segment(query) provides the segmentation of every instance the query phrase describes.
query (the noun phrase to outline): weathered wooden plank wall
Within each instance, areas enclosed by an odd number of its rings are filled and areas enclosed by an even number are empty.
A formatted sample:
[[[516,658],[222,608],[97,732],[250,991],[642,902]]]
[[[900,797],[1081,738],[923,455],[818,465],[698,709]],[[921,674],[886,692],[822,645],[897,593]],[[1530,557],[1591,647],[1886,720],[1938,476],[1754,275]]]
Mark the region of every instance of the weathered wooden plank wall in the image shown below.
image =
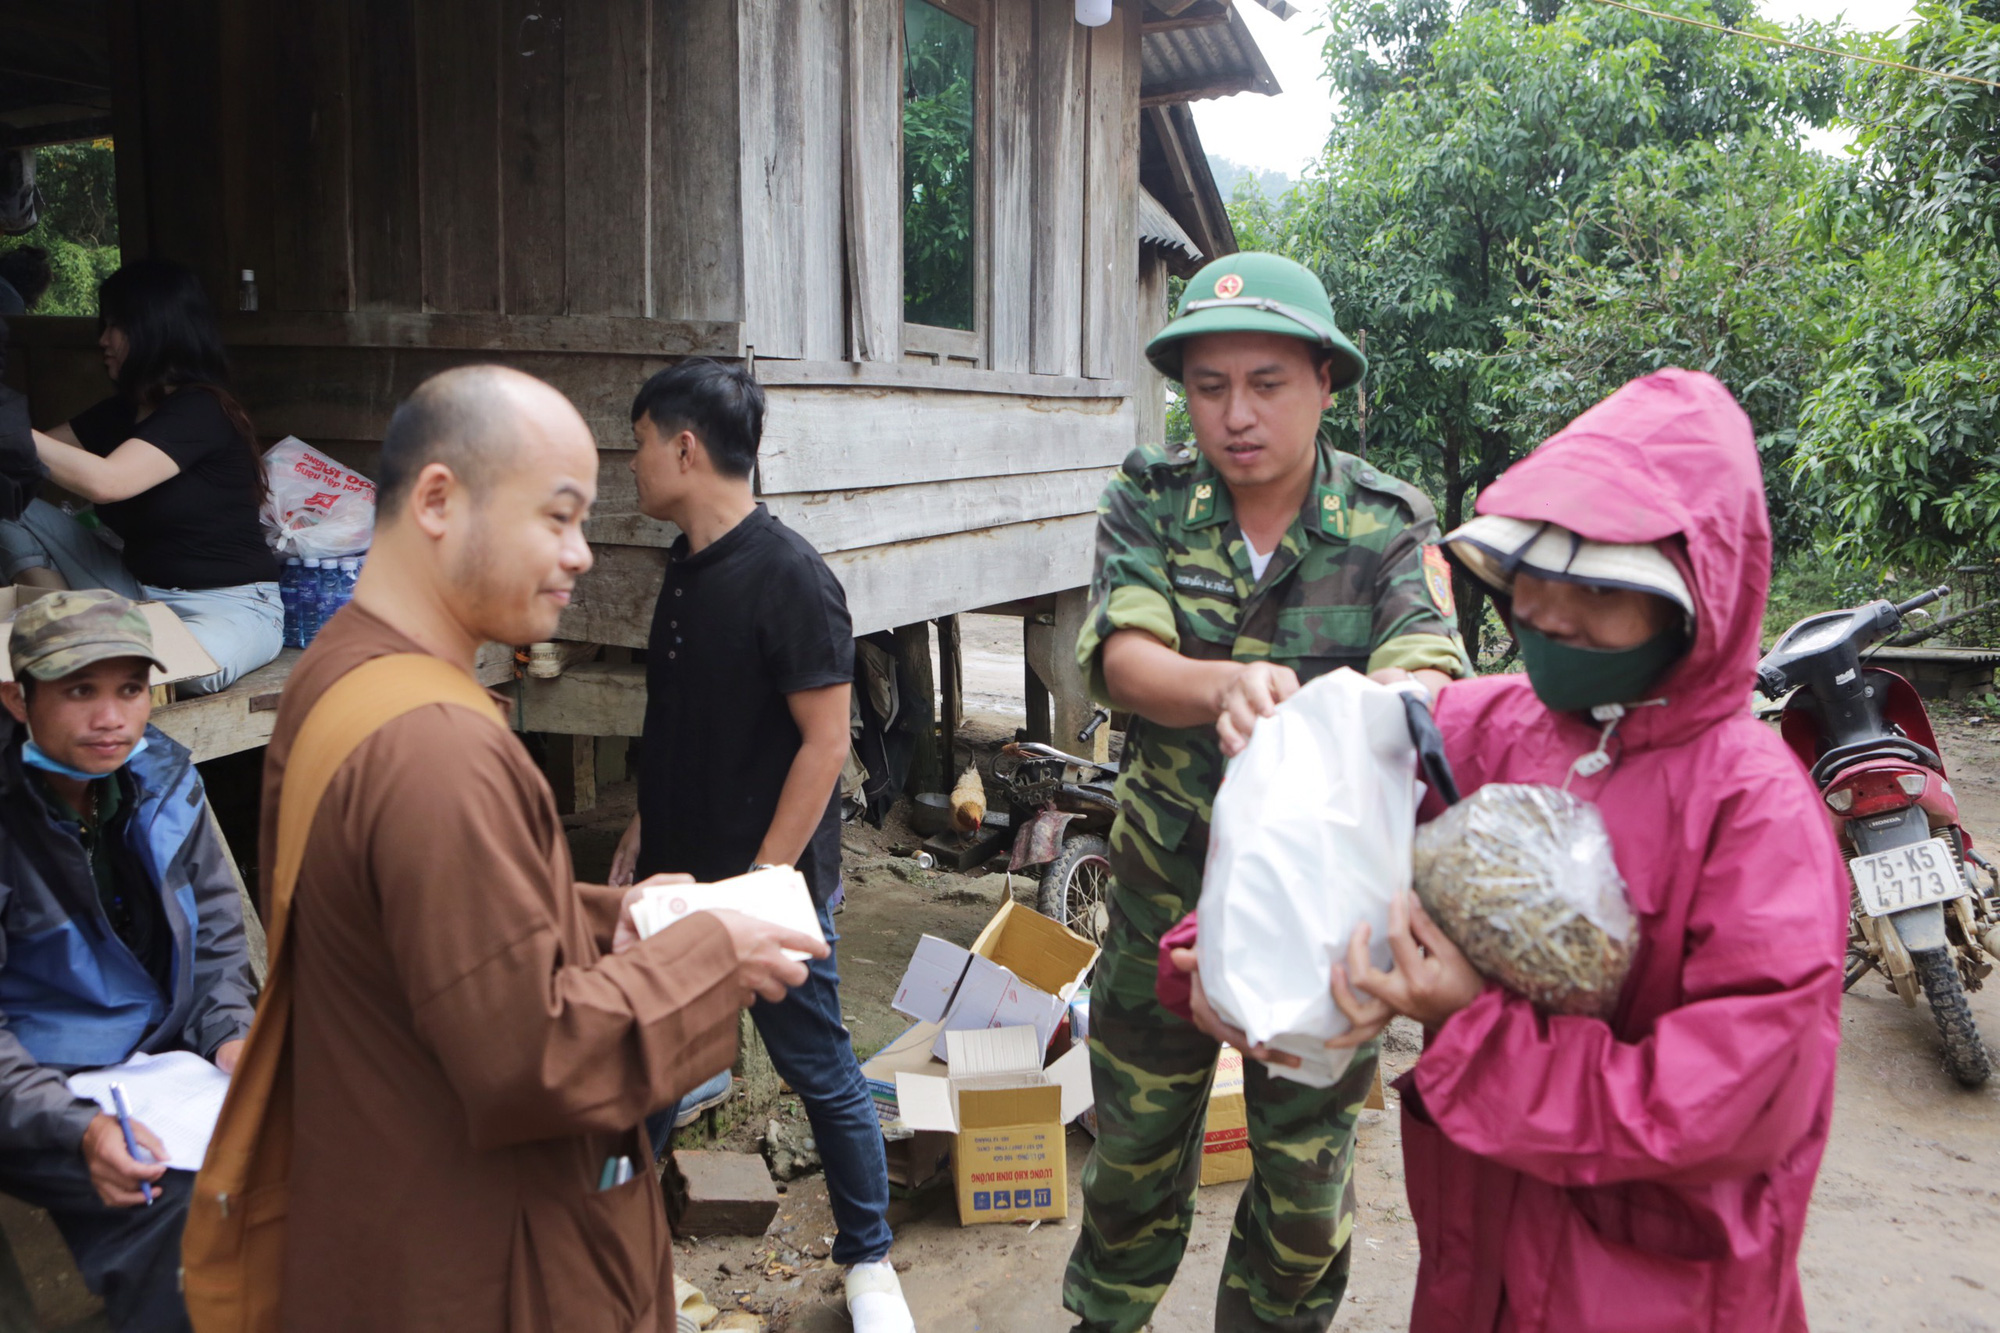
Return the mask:
[[[116,51],[140,92],[120,100],[121,198],[135,196],[133,242],[197,264],[229,307],[239,267],[257,270],[263,311],[228,323],[242,390],[265,436],[293,433],[369,467],[391,410],[425,375],[472,359],[499,358],[552,382],[576,402],[605,450],[593,536],[601,557],[562,633],[606,643],[640,644],[670,529],[639,516],[627,466],[629,396],[644,376],[684,354],[753,355],[772,398],[759,485],[774,510],[830,555],[864,631],[1074,586],[1088,579],[1090,512],[1105,475],[1138,437],[1158,438],[1158,408],[1133,399],[1131,386],[1155,384],[1138,362],[1138,0],[1119,0],[1111,25],[1091,31],[1074,23],[1072,0],[966,0],[980,31],[980,327],[976,368],[907,365],[902,312],[901,0],[297,0],[279,10],[255,0],[114,0]],[[86,346],[38,355],[38,413],[84,392]],[[214,70],[212,85],[191,86],[185,69]]]
[[[838,0],[298,0],[278,9],[253,0],[123,0],[111,8],[117,47],[130,70],[117,104],[127,246],[195,264],[221,306],[233,308],[240,268],[257,272],[262,312],[349,311],[743,319],[743,237],[749,211],[739,192],[738,82],[729,78],[744,16],[782,23],[796,55],[785,150],[795,155],[770,178],[810,192],[818,207],[791,210],[800,239],[784,260],[820,266],[838,236],[838,163],[826,150],[840,130],[826,109],[838,91],[801,53],[825,45]],[[801,311],[781,310],[774,322],[820,332],[793,354],[839,355],[837,270]]]
[[[850,358],[859,362],[900,361],[902,357],[902,180],[900,150],[902,0],[847,0],[847,18],[843,128],[845,175],[844,187]]]

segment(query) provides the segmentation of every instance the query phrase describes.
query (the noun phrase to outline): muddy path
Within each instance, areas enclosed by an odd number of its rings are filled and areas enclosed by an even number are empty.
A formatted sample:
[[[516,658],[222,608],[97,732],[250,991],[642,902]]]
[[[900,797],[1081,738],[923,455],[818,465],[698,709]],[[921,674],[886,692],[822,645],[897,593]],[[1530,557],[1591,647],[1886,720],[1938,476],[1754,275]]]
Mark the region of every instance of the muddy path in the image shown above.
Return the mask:
[[[1872,977],[1846,997],[1834,1130],[1809,1219],[1801,1266],[1813,1329],[2000,1333],[2000,1083],[1969,1093],[1945,1074],[1928,1010],[1907,1008]],[[1078,1227],[1074,1185],[1091,1146],[1088,1134],[1070,1130],[1071,1217],[1038,1225],[958,1226],[949,1185],[895,1203],[896,1260],[922,1330],[1057,1333],[1072,1326],[1059,1305],[1062,1271]],[[859,1049],[870,1051],[904,1026],[886,1004],[915,940],[926,931],[967,943],[998,903],[963,877],[898,875],[890,850],[910,840],[893,818],[888,829],[849,835],[850,905],[840,918],[845,1008]],[[790,1184],[770,1235],[681,1245],[680,1270],[720,1307],[758,1311],[776,1328],[832,1333],[849,1328],[839,1295],[839,1272],[825,1256],[833,1227],[820,1177]],[[1356,1179],[1360,1204],[1352,1285],[1335,1327],[1357,1333],[1404,1330],[1416,1273],[1416,1242],[1403,1192],[1394,1090],[1389,1110],[1363,1113]],[[1159,1333],[1204,1333],[1212,1327],[1213,1296],[1240,1184],[1203,1189],[1187,1256],[1151,1327]],[[1019,719],[1018,629],[974,619],[966,627],[969,752],[996,743]],[[2000,849],[2000,723],[1942,718],[1940,734],[1968,827],[1980,847]],[[2000,975],[1971,999],[1983,1031],[2000,1045]],[[1384,1075],[1393,1078],[1417,1058],[1418,1034],[1407,1029],[1390,1033]],[[757,1127],[747,1119],[724,1131],[736,1146],[752,1148]]]

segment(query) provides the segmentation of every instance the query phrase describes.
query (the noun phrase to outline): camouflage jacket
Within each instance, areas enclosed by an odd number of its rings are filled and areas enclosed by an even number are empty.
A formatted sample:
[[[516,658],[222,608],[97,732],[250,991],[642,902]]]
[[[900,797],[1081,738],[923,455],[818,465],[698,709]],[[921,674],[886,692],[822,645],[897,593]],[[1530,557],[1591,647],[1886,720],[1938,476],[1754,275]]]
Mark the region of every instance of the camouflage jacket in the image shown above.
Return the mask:
[[[1108,704],[1100,656],[1103,641],[1117,629],[1143,629],[1189,658],[1270,661],[1291,666],[1303,682],[1335,669],[1430,668],[1460,677],[1470,672],[1451,614],[1448,570],[1437,547],[1434,509],[1422,492],[1322,443],[1312,490],[1260,580],[1254,580],[1226,484],[1196,451],[1143,447],[1129,456],[1100,498],[1092,610],[1076,649],[1094,697]],[[1164,852],[1176,851],[1192,827],[1206,828],[1224,764],[1213,725],[1178,730],[1135,718],[1126,740],[1119,808],[1144,836]]]

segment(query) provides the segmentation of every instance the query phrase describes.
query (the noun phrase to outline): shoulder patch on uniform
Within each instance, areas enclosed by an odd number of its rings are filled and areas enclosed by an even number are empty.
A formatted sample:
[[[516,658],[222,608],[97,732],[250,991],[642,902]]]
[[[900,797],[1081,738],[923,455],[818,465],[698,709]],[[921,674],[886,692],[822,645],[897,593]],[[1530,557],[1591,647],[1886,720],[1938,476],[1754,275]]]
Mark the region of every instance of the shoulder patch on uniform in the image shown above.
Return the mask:
[[[1448,620],[1456,620],[1456,614],[1450,566],[1440,546],[1432,544],[1423,548],[1422,559],[1425,583],[1435,607]]]

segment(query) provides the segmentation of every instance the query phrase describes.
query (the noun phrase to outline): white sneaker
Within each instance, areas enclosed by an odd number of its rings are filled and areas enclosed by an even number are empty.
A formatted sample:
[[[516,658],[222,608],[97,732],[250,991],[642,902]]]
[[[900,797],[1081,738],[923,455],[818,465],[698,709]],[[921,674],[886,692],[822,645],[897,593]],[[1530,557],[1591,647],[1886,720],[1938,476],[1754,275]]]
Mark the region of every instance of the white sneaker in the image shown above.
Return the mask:
[[[845,1283],[846,1300],[855,1333],[915,1333],[915,1326],[893,1265],[888,1259],[850,1266]]]

